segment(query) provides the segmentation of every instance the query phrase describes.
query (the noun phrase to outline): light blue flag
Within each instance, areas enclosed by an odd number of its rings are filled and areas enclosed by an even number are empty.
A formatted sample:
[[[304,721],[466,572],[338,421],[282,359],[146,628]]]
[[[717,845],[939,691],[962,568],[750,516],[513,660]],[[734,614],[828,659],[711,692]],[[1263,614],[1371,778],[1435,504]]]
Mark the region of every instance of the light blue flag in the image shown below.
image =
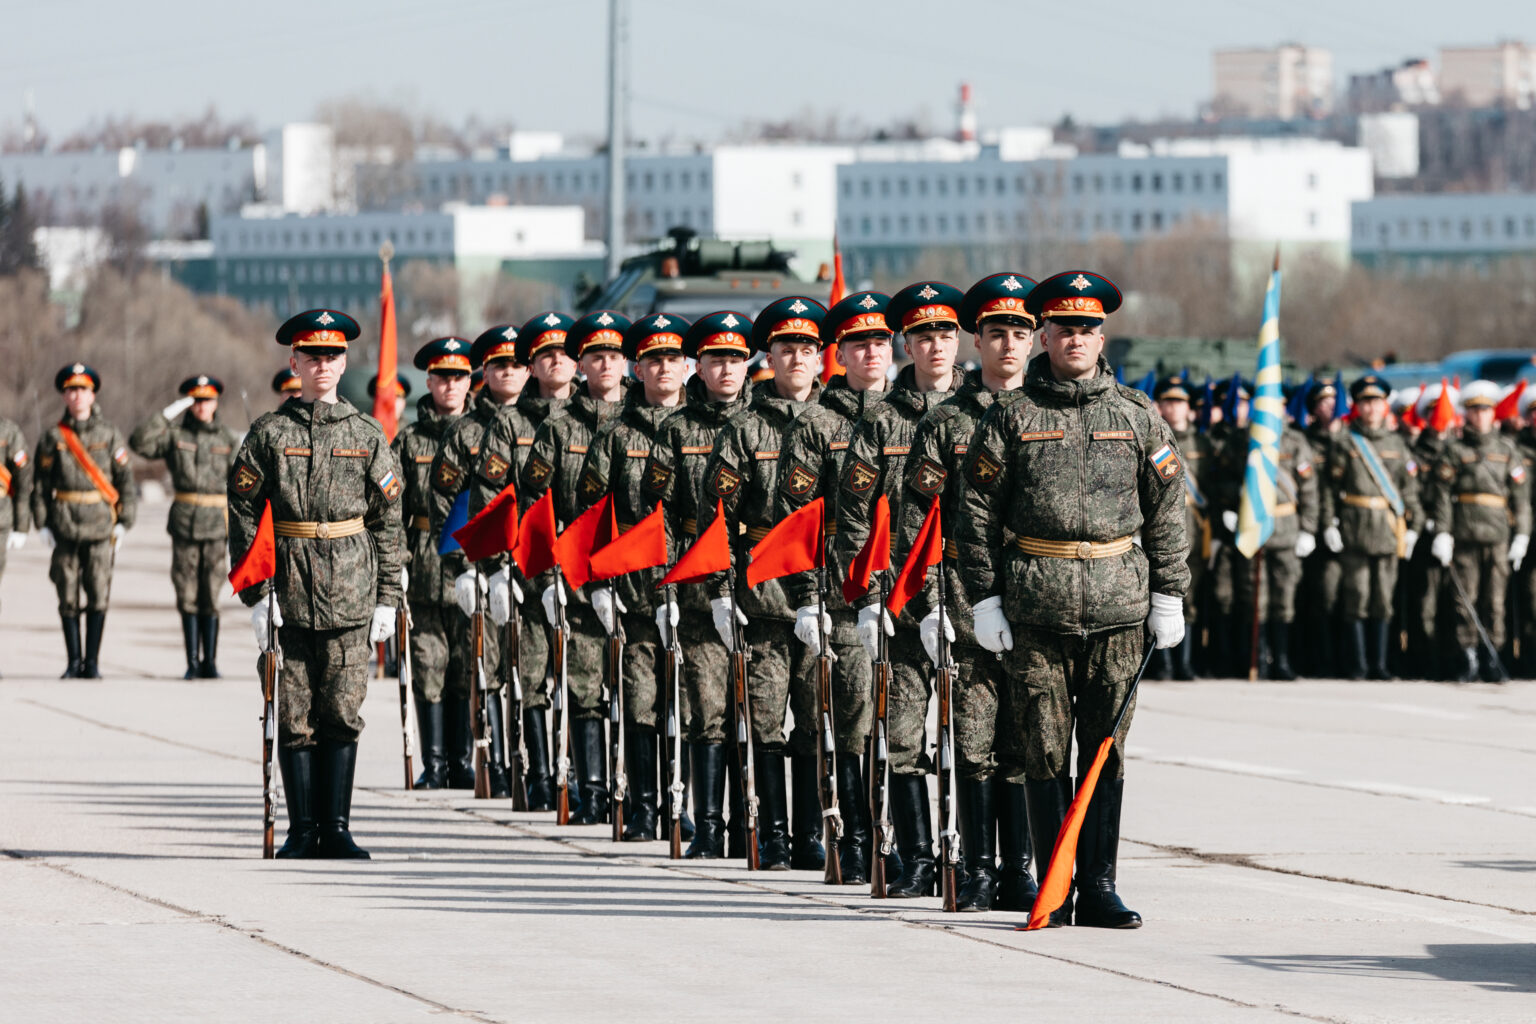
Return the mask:
[[[458,494],[451,508],[441,534],[441,538],[438,551],[440,555],[460,550],[461,546],[452,535],[468,523],[468,507],[469,493],[466,489]]]
[[[1236,546],[1245,557],[1252,558],[1273,533],[1277,498],[1277,479],[1280,441],[1284,423],[1284,404],[1278,323],[1280,310],[1281,276],[1278,251],[1265,296],[1263,318],[1259,334],[1255,392],[1251,406],[1248,450],[1239,507]]]

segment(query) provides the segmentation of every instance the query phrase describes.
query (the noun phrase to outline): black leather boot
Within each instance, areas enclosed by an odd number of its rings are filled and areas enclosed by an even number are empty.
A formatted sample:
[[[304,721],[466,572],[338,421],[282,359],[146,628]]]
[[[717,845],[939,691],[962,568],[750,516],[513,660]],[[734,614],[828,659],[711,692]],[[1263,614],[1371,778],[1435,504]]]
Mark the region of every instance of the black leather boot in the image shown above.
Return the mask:
[[[999,875],[996,863],[997,815],[994,800],[994,779],[960,779],[957,793],[959,826],[966,879],[957,896],[957,908],[962,911],[984,912],[992,909],[997,893]]]
[[[994,905],[996,909],[1026,913],[1032,908],[1038,889],[1030,868],[1032,849],[1026,791],[1023,786],[994,779],[994,792],[1001,863],[1000,881],[997,899]]]
[[[1239,666],[1236,641],[1237,622],[1233,615],[1218,613],[1215,616],[1215,627],[1212,635],[1215,640],[1215,647],[1213,663],[1213,674],[1218,678],[1235,678],[1239,671],[1242,677],[1246,679],[1247,665]]]
[[[1462,663],[1457,678],[1458,682],[1466,683],[1477,681],[1479,676],[1479,652],[1476,646],[1462,648]]]
[[[887,886],[887,896],[893,898],[913,898],[933,895],[936,877],[926,776],[892,774],[890,784],[890,802],[902,867],[902,873]]]
[[[816,755],[803,755],[791,758],[793,814],[792,828],[793,840],[790,865],[794,870],[821,871],[825,869],[827,853],[822,844],[822,811],[820,800]]]
[[[1194,623],[1187,623],[1184,637],[1174,649],[1174,679],[1181,681],[1194,681],[1197,677],[1193,667],[1192,658],[1197,630]]]
[[[625,735],[626,769],[628,779],[629,805],[626,815],[622,837],[624,841],[651,841],[657,838],[658,810],[657,731],[653,728],[631,724],[627,726]]]
[[[1267,624],[1266,628],[1269,634],[1269,650],[1271,657],[1271,664],[1269,678],[1284,681],[1293,681],[1297,678],[1289,659],[1289,623],[1275,621]]]
[[[863,885],[869,882],[869,859],[871,851],[871,832],[868,793],[865,786],[859,757],[851,753],[838,755],[836,763],[838,799],[844,828],[842,840],[838,844],[839,868],[843,885]]]
[[[1036,864],[1036,873],[1043,881],[1071,798],[1071,778],[1059,778],[1046,780],[1029,780],[1023,785],[1027,796],[1028,820]],[[1073,907],[1070,891],[1061,907],[1050,915],[1049,927],[1060,927],[1071,923]]]
[[[1356,681],[1366,679],[1366,640],[1364,620],[1351,620],[1346,623],[1344,629],[1344,675],[1346,679]]]
[[[199,677],[207,679],[222,678],[217,668],[217,654],[220,619],[217,614],[198,615],[198,628],[201,651],[199,665]]]
[[[550,764],[549,739],[546,712],[542,709],[525,709],[523,713],[524,741],[528,762],[525,766],[525,777],[528,793],[528,806],[530,811],[551,811],[555,809],[554,781]]]
[[[499,691],[488,691],[485,695],[485,708],[488,727],[491,735],[491,741],[488,757],[488,769],[491,798],[508,798],[511,794],[509,777],[506,767],[506,738],[503,702]]]
[[[66,650],[67,661],[66,668],[60,678],[79,678],[81,674],[81,635],[80,620],[78,616],[61,616],[61,623]]]
[[[322,859],[370,859],[369,854],[355,844],[349,830],[352,795],[358,745],[354,743],[321,743],[315,749],[316,777],[316,809],[319,826],[318,857]]]
[[[696,819],[693,840],[683,856],[688,859],[720,859],[724,854],[724,846],[725,746],[720,743],[693,743],[687,748],[691,762],[691,781]]]
[[[1370,622],[1371,660],[1369,678],[1373,680],[1391,681],[1397,678],[1388,668],[1388,655],[1390,643],[1390,620],[1383,619]]]
[[[602,824],[608,821],[608,792],[603,720],[596,718],[579,719],[572,723],[577,775],[580,788],[581,800],[580,810],[572,815],[570,823],[576,825],[589,825]]]
[[[422,754],[422,772],[414,783],[414,788],[432,790],[446,787],[448,773],[444,740],[444,704],[430,702],[419,696],[415,699]]]
[[[81,678],[96,679],[102,678],[99,668],[99,654],[104,628],[105,612],[93,611],[85,614],[85,643],[81,670],[80,674]]]
[[[1101,777],[1089,804],[1077,848],[1075,885],[1077,892],[1075,923],[1081,926],[1123,929],[1139,928],[1143,923],[1140,915],[1126,907],[1115,891],[1117,855],[1124,780]]]
[[[198,651],[199,641],[198,618],[195,614],[182,613],[180,617],[183,632],[184,646],[187,667],[183,679],[188,680],[201,678]]]
[[[729,812],[728,820],[725,826],[726,848],[726,858],[734,860],[746,858],[745,823],[746,819],[743,798],[743,783],[739,757],[740,745],[733,743],[725,755],[724,765],[725,779],[725,798]]]
[[[764,751],[755,755],[756,789],[759,800],[759,866],[761,870],[783,871],[791,868],[786,781],[786,761],[782,751]]]
[[[286,839],[274,856],[279,859],[309,859],[318,855],[318,828],[314,810],[314,748],[279,748],[277,756],[289,822]]]
[[[469,700],[461,697],[451,697],[445,694],[442,701],[445,725],[446,751],[448,762],[448,789],[474,789],[474,768],[472,710]]]

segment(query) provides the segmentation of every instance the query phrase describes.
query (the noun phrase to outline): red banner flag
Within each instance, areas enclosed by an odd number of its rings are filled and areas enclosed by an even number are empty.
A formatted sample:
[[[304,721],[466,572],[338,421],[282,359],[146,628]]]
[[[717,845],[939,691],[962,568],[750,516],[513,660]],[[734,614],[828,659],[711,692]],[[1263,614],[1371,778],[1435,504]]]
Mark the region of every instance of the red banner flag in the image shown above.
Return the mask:
[[[605,494],[601,500],[584,512],[562,532],[555,544],[557,561],[568,585],[578,589],[592,579],[591,560],[593,552],[611,543],[617,533],[612,506],[612,494]]]
[[[1520,401],[1527,384],[1526,378],[1521,378],[1516,383],[1513,390],[1507,395],[1502,398],[1495,408],[1495,422],[1501,422],[1517,416],[1520,411]]]
[[[842,591],[845,601],[851,604],[868,593],[870,580],[874,572],[889,569],[891,560],[889,500],[883,493],[876,502],[871,530],[864,546],[849,567],[848,578],[842,582]]]
[[[664,565],[667,561],[667,553],[663,507],[659,502],[655,509],[632,528],[592,555],[590,562],[592,578],[606,579],[632,572]]]
[[[522,519],[516,544],[513,550],[513,558],[526,579],[530,579],[554,566],[556,557],[557,527],[553,504],[553,491],[546,491],[529,509]]]
[[[675,564],[658,585],[697,583],[714,574],[728,570],[731,566],[731,553],[722,503],[718,499],[715,518],[689,549],[681,555]]]
[[[836,234],[834,234],[833,277],[827,306],[829,310],[846,296],[847,290],[843,272],[842,258]],[[823,365],[821,380],[825,383],[834,376],[845,372],[845,368],[839,361],[837,343],[827,344],[823,352]]]
[[[1429,429],[1441,433],[1450,430],[1456,423],[1456,413],[1449,395],[1449,391],[1446,381],[1442,377],[1442,384],[1439,395],[1434,404],[1428,422]]]
[[[763,582],[796,573],[816,569],[822,566],[824,498],[818,498],[786,517],[776,525],[753,547],[746,571],[747,585],[752,588]]]
[[[396,400],[399,388],[398,380],[396,315],[392,284],[388,263],[384,263],[381,284],[381,329],[379,355],[372,416],[383,426],[387,439],[393,441],[399,428],[396,412]]]
[[[513,550],[518,541],[518,526],[517,503],[514,484],[509,483],[499,494],[462,527],[451,535],[457,541],[470,561],[477,562]]]
[[[942,529],[939,497],[935,496],[905,562],[892,587],[886,606],[893,617],[899,615],[908,602],[924,589],[927,568],[941,563],[943,551]]]
[[[1079,834],[1098,778],[1114,743],[1114,736],[1108,736],[1102,742],[1088,771],[1083,777],[1076,795],[1070,805],[1052,853],[1048,868],[1042,880],[1026,926],[1022,930],[1035,930],[1048,926],[1050,914],[1062,906],[1071,890],[1073,868]]]
[[[261,515],[255,536],[249,548],[229,576],[234,593],[238,594],[246,589],[271,579],[275,574],[276,567],[275,554],[275,539],[271,503],[268,499]]]

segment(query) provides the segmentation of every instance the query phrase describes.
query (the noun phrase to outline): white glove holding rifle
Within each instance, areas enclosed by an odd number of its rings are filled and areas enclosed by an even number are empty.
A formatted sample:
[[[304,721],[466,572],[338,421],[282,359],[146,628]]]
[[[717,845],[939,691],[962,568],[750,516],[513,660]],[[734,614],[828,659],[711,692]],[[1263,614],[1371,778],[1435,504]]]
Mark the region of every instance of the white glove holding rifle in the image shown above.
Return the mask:
[[[856,628],[860,640],[872,659],[878,658],[879,632],[882,627],[888,637],[894,636],[894,626],[890,616],[884,607],[877,604],[872,604],[859,609]]]
[[[541,603],[550,626],[558,629],[560,624],[560,608],[567,606],[567,598],[562,580],[558,576],[556,582],[545,588],[541,596]]]
[[[732,622],[732,613],[741,626],[746,626],[748,620],[744,613],[736,606],[734,600],[728,597],[717,597],[710,601],[711,613],[713,624],[727,650],[734,650]]]
[[[817,607],[813,605],[797,608],[794,629],[795,637],[807,647],[812,655],[820,655],[820,632],[830,633],[832,626],[830,613],[822,612],[820,628],[818,630]]]
[[[282,627],[284,623],[280,608],[269,595],[261,599],[251,610],[251,620],[259,651],[265,653],[270,650],[269,631],[273,632]]]
[[[939,611],[935,609],[927,614],[919,623],[919,635],[922,645],[932,664],[939,667]],[[943,621],[945,639],[952,644],[955,640],[955,633],[951,616],[945,615]]]
[[[616,615],[627,612],[627,608],[615,591],[608,587],[594,589],[591,596],[591,604],[594,612],[606,631],[612,633],[617,627]]]

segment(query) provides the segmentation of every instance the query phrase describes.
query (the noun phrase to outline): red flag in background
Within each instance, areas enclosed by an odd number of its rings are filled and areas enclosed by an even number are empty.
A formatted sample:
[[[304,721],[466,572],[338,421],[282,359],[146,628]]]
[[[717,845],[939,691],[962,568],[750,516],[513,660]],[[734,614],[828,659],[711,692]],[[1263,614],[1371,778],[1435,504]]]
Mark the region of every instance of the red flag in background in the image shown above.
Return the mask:
[[[269,499],[266,504],[259,520],[257,530],[250,547],[228,577],[236,595],[246,589],[271,579],[275,574],[275,539],[271,503]]]
[[[1449,396],[1449,391],[1445,378],[1442,378],[1442,385],[1438,396],[1432,409],[1427,424],[1429,429],[1441,433],[1449,430],[1455,425],[1456,417],[1454,406]]]
[[[509,483],[494,499],[462,527],[451,535],[459,543],[469,561],[476,562],[513,550],[518,542],[518,526],[517,503],[514,484]]]
[[[556,557],[557,527],[553,504],[553,491],[546,491],[529,509],[522,520],[513,554],[514,560],[525,577],[530,579],[554,566]]]
[[[871,530],[864,546],[850,565],[847,579],[842,582],[842,591],[845,601],[851,604],[866,594],[869,589],[870,580],[874,572],[889,569],[891,561],[889,500],[883,493],[877,500]]]
[[[1048,926],[1050,914],[1062,906],[1071,890],[1073,869],[1079,834],[1099,776],[1116,739],[1111,735],[1102,741],[1093,762],[1085,775],[1069,808],[1052,853],[1048,868],[1042,880],[1026,926],[1022,930],[1035,930]]]
[[[842,258],[837,238],[834,233],[833,276],[827,307],[829,309],[844,298],[847,292],[843,271]],[[823,352],[823,367],[820,379],[825,383],[837,374],[844,373],[845,369],[838,357],[838,346],[834,343],[826,346]]]
[[[383,268],[381,287],[381,328],[378,369],[372,415],[383,426],[387,439],[394,440],[399,428],[395,409],[398,390],[397,343],[396,318],[391,275],[386,261]]]
[[[1511,393],[1503,397],[1495,408],[1495,422],[1502,422],[1518,415],[1520,411],[1520,401],[1527,384],[1526,378],[1520,378]]]
[[[909,601],[924,589],[927,568],[938,564],[942,561],[943,543],[939,497],[935,496],[904,564],[893,585],[886,607],[892,616],[898,616]]]
[[[611,543],[617,534],[613,511],[611,494],[605,494],[599,502],[584,512],[562,532],[555,544],[557,561],[568,585],[578,589],[592,579],[591,560],[593,552]]]
[[[771,529],[767,535],[753,547],[747,571],[747,585],[752,588],[763,582],[796,573],[818,569],[822,564],[824,499],[818,498],[786,517]]]
[[[658,586],[699,582],[714,574],[728,570],[731,566],[731,554],[722,502],[718,500],[715,518],[689,549],[683,553]]]
[[[667,564],[667,552],[663,506],[658,502],[656,508],[638,523],[609,544],[594,553],[590,560],[591,574],[594,579],[606,580],[620,575]]]

